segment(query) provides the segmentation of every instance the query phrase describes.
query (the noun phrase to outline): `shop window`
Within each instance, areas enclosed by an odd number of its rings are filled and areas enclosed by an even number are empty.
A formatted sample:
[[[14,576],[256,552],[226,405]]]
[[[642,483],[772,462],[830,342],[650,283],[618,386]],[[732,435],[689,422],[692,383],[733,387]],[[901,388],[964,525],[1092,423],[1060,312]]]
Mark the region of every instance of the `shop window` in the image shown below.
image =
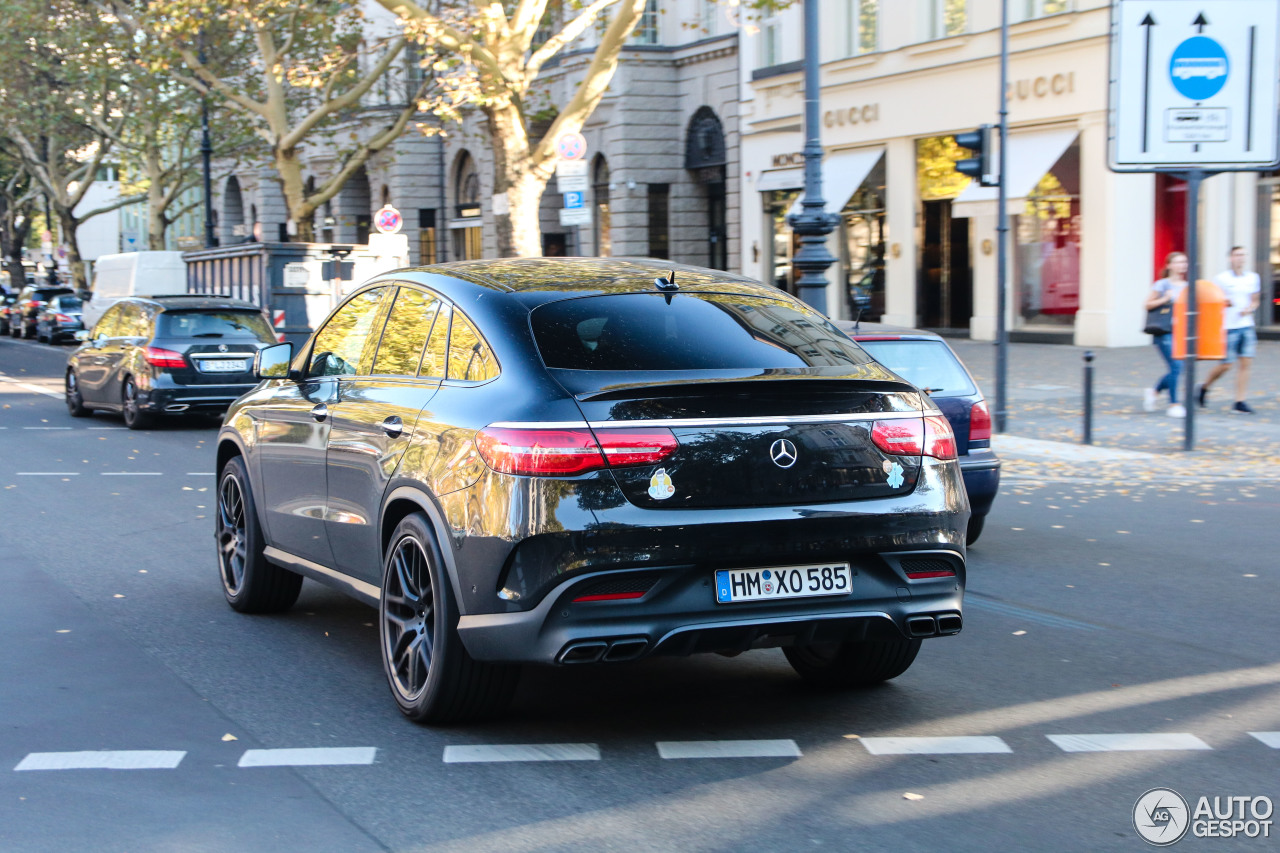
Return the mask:
[[[841,249],[845,279],[848,316],[866,321],[876,321],[884,314],[885,279],[886,219],[884,162],[882,158],[842,210],[843,237]]]
[[[853,56],[864,53],[873,52],[878,49],[878,22],[879,0],[844,0],[845,15],[844,56]]]
[[[649,241],[648,256],[657,259],[670,259],[669,211],[670,191],[669,184],[649,183],[648,188],[648,227]]]
[[[1080,275],[1079,270],[1081,227],[1079,185],[1079,141],[1070,146],[1051,170],[1042,177],[1024,203],[1022,212],[1014,217],[1014,266],[1017,315],[1017,325],[1072,325],[1079,306]]]
[[[972,178],[955,171],[955,162],[970,156],[969,152],[957,145],[953,136],[920,138],[917,143],[917,181],[922,201],[933,201],[954,198],[967,187]]]
[[[432,264],[437,262],[437,244],[436,211],[432,209],[419,209],[419,262],[423,264]]]
[[[794,295],[796,276],[792,261],[798,248],[798,240],[786,219],[787,213],[800,194],[800,190],[782,190],[762,193],[767,238],[765,264],[771,282],[778,288]]]
[[[967,31],[967,0],[920,0],[923,7],[924,37],[929,40],[951,37],[963,34]]]
[[[1261,280],[1261,310],[1258,321],[1264,325],[1280,324],[1280,173],[1273,172],[1259,180],[1258,193],[1257,271]]]

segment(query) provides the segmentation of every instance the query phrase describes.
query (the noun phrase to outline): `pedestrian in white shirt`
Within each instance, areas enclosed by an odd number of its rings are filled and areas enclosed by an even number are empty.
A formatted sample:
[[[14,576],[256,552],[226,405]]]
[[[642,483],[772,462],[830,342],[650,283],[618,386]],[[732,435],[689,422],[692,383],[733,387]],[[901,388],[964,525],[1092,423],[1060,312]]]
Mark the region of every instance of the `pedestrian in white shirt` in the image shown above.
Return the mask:
[[[1230,253],[1230,269],[1219,274],[1214,279],[1229,301],[1224,312],[1224,326],[1227,338],[1225,359],[1210,372],[1198,392],[1199,407],[1207,406],[1208,391],[1212,384],[1230,370],[1232,364],[1239,360],[1239,367],[1235,379],[1235,401],[1232,411],[1250,415],[1254,411],[1245,400],[1251,363],[1256,354],[1257,341],[1254,315],[1260,304],[1260,280],[1257,273],[1245,271],[1246,251],[1242,246],[1234,246]]]

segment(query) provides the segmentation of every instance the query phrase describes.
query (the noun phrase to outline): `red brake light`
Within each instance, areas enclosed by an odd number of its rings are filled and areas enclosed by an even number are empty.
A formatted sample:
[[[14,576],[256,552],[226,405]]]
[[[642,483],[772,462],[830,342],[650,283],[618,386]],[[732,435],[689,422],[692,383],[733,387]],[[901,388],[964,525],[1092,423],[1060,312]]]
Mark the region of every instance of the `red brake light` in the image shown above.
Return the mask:
[[[67,323],[71,322],[71,318],[64,314],[58,313],[54,315],[54,319],[58,322],[63,323]]]
[[[146,361],[151,365],[164,368],[182,368],[187,366],[183,354],[157,347],[146,347]]]
[[[988,408],[985,402],[980,400],[972,406],[970,413],[970,420],[969,441],[991,440],[992,423]]]
[[[573,599],[573,602],[609,601],[616,600],[633,600],[641,598],[646,594],[642,591],[625,592],[600,594],[581,596]]]
[[[957,455],[956,443],[948,421],[943,416],[930,416],[922,418],[909,418],[875,422],[872,431],[872,442],[883,452],[893,455],[929,456],[944,460],[956,459]]]
[[[679,445],[670,430],[602,429],[593,434],[585,425],[581,428],[541,429],[537,428],[489,427],[477,433],[475,441],[480,455],[493,470],[503,473],[538,476],[571,476],[605,468],[654,463],[671,454]]]

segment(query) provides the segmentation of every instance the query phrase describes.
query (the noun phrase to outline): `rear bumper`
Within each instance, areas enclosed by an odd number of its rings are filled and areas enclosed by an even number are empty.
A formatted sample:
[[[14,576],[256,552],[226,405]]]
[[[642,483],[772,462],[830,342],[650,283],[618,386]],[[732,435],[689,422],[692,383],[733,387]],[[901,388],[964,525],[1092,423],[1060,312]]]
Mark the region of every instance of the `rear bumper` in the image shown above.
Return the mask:
[[[624,577],[624,572],[594,573],[564,582],[529,612],[461,616],[458,631],[469,653],[478,660],[562,664],[625,661],[653,655],[685,655],[704,652],[738,652],[751,649],[883,637],[926,637],[953,634],[960,630],[965,573],[963,557],[953,550],[928,550],[869,555],[854,562],[854,590],[847,595],[723,605],[716,603],[712,569],[691,567],[666,570],[641,599],[616,601],[573,601],[600,580]],[[948,562],[957,573],[953,576],[914,581],[907,578],[901,562],[913,558]]]
[[[990,448],[972,449],[968,455],[960,458],[960,468],[966,491],[968,495],[973,516],[980,517],[987,515],[998,492],[1000,478],[1001,462]]]
[[[163,380],[153,380],[152,387],[140,395],[139,406],[142,411],[158,414],[215,414],[226,411],[235,400],[254,388],[256,384],[177,386]]]

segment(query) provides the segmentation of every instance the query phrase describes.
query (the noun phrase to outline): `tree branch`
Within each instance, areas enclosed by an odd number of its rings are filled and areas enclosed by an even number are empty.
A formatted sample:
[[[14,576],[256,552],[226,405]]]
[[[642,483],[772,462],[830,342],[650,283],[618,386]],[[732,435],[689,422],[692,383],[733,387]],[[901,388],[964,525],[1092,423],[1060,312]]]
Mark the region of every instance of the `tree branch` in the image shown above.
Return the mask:
[[[588,29],[605,9],[622,1],[620,0],[596,0],[582,9],[580,13],[534,52],[526,63],[524,75],[526,87],[532,84],[544,64],[571,42]]]

